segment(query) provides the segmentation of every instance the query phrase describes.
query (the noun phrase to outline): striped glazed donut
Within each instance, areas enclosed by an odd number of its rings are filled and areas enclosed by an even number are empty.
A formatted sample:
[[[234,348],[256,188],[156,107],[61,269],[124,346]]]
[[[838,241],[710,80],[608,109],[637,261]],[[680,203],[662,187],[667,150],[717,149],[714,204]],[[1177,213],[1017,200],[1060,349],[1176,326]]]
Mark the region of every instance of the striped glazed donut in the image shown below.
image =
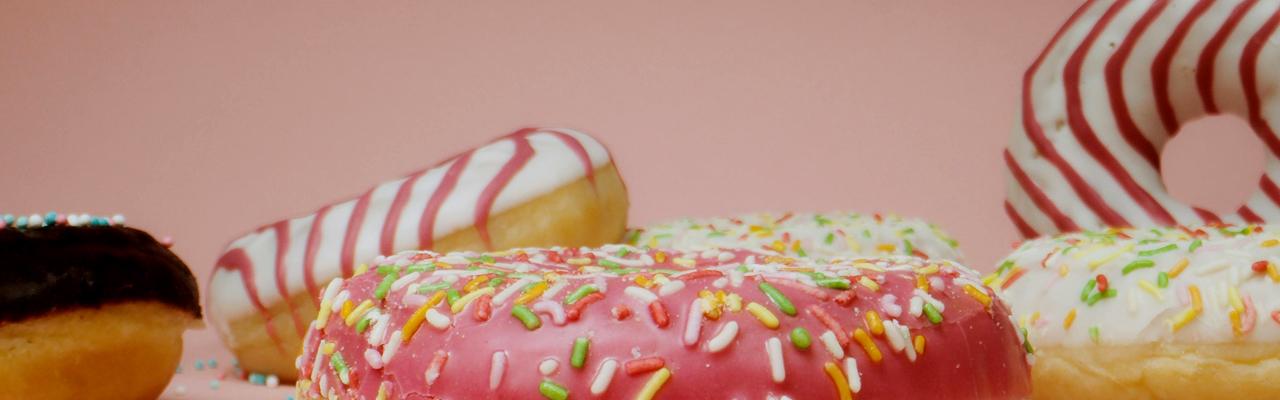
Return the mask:
[[[1274,128],[1280,121],[1280,105],[1274,95],[1280,86],[1280,47],[1275,44],[1280,17],[1280,1],[1121,0],[1088,2],[1072,15],[1024,75],[1020,121],[1004,154],[1008,175],[1006,211],[1025,237],[1111,226],[1145,226],[1200,225],[1207,223],[1280,221],[1280,141]],[[1257,192],[1233,214],[1219,216],[1177,201],[1169,194],[1160,176],[1160,152],[1183,123],[1203,116],[1225,113],[1245,118],[1268,148],[1266,170]]]
[[[606,147],[588,135],[567,129],[524,129],[444,161],[437,166],[379,184],[358,197],[323,207],[311,214],[268,224],[232,242],[217,262],[208,287],[207,311],[213,326],[246,370],[292,379],[297,371],[292,367],[308,322],[316,316],[321,285],[335,278],[349,276],[379,255],[409,250],[493,250],[532,246],[587,246],[619,241],[625,229],[627,194]]]

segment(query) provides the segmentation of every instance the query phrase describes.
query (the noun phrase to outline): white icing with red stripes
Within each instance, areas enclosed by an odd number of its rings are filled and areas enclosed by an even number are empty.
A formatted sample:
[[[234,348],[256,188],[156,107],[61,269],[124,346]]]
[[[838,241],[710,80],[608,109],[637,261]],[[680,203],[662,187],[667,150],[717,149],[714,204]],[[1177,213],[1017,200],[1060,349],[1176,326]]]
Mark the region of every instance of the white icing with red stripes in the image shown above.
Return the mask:
[[[218,261],[208,287],[207,313],[225,340],[234,341],[227,324],[230,319],[256,314],[268,317],[267,307],[306,291],[317,302],[320,284],[340,276],[349,276],[355,265],[372,261],[377,255],[430,248],[435,239],[474,225],[487,242],[487,219],[586,176],[594,185],[594,171],[612,162],[606,147],[588,135],[568,129],[532,128],[518,131],[483,146],[458,155],[438,165],[374,187],[357,198],[322,207],[316,213],[269,224],[233,241]],[[297,304],[288,304],[297,334],[301,336],[311,315],[298,315]],[[268,334],[275,339],[280,334],[267,325]]]
[[[1280,222],[1280,141],[1275,128],[1280,122],[1280,47],[1275,44],[1280,17],[1280,1],[1105,0],[1088,2],[1073,14],[1025,74],[1019,122],[1004,155],[1007,183],[1006,211],[1025,237],[1109,226],[1141,226],[1196,225],[1215,222]],[[1169,194],[1160,175],[1160,152],[1184,122],[1212,114],[1229,114],[1245,118],[1267,146],[1267,166],[1256,193],[1235,213],[1219,216],[1180,202]]]

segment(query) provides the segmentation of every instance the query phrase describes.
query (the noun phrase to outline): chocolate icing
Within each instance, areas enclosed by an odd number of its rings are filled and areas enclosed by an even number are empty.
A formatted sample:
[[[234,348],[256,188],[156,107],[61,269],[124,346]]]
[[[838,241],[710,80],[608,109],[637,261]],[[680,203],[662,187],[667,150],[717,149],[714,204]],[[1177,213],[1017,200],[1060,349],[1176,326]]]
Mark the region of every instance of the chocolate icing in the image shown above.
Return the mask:
[[[195,318],[201,318],[196,281],[185,263],[146,232],[121,226],[54,226],[27,230],[13,229],[0,229],[0,324],[18,321],[51,313],[83,307],[96,308],[106,304],[134,301],[158,301],[188,312]]]

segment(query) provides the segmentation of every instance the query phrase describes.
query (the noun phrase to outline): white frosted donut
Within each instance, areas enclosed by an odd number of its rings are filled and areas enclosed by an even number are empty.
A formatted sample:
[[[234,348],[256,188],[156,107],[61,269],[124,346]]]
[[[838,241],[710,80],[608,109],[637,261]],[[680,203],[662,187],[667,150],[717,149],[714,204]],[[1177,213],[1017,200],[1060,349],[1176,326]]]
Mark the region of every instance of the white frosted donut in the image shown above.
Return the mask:
[[[1255,223],[1280,220],[1280,140],[1274,130],[1280,116],[1280,46],[1275,45],[1280,16],[1280,1],[1205,1],[1177,0],[1173,1],[1090,1],[1074,13],[1024,75],[1020,120],[1003,157],[1007,167],[1007,200],[1004,208],[1025,237],[1110,226],[1152,226],[1197,225],[1222,221]],[[1160,152],[1184,122],[1212,114],[1230,114],[1246,119],[1268,148],[1266,172],[1257,191],[1234,214],[1219,216],[1180,202],[1169,194],[1160,176]]]
[[[1235,398],[1269,398],[1280,392],[1280,289],[1280,226],[1227,226],[1195,228],[1116,229],[1068,234],[1027,241],[1014,251],[985,282],[1002,291],[1037,352],[1033,378],[1037,398],[1219,398],[1225,389]]]
[[[207,307],[212,324],[246,370],[274,374],[289,380],[296,374],[293,366],[307,322],[315,318],[322,282],[353,274],[362,264],[372,262],[378,255],[429,248],[440,251],[505,249],[515,247],[560,245],[571,246],[598,245],[619,240],[625,230],[627,195],[606,148],[587,134],[567,129],[529,128],[510,134],[408,176],[380,184],[356,198],[323,207],[311,214],[268,224],[232,242],[218,261],[209,283]]]
[[[627,243],[654,248],[667,248],[683,250],[701,250],[711,248],[744,248],[767,251],[783,255],[827,259],[848,258],[862,256],[908,255],[924,258],[962,260],[962,255],[955,240],[934,225],[918,219],[908,219],[892,214],[879,214],[865,215],[849,212],[813,213],[758,213],[730,217],[674,220],[628,231]]]

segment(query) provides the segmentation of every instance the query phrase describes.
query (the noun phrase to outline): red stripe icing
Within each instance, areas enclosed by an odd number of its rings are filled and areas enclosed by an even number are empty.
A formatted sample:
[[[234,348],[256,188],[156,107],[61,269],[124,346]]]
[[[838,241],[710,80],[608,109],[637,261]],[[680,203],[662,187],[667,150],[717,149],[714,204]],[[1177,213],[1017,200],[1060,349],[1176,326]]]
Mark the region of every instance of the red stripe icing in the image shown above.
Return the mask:
[[[299,337],[303,336],[305,332],[305,326],[294,305],[289,294],[286,280],[287,274],[285,263],[290,236],[289,226],[290,224],[289,220],[283,220],[271,225],[276,238],[274,272],[277,291],[281,296],[289,310],[290,316]]]
[[[263,323],[272,342],[281,354],[287,354],[282,344],[280,337],[271,323],[271,314],[263,304],[255,288],[254,269],[253,263],[244,250],[239,248],[234,248],[223,254],[217,261],[215,271],[219,269],[239,272],[244,288],[251,304],[263,319]]]
[[[1257,75],[1258,59],[1260,53],[1280,24],[1280,12],[1274,12],[1271,16],[1258,31],[1250,39],[1244,47],[1239,68],[1248,110],[1248,120],[1257,135],[1267,146],[1274,156],[1280,157],[1280,139],[1277,138],[1276,133],[1262,114]],[[1264,176],[1264,181],[1271,181]]]
[[[589,183],[594,187],[595,183],[594,171],[594,167],[590,158],[589,154],[584,146],[576,137],[556,130],[548,130],[544,131],[555,136],[565,143],[575,154],[582,163],[584,168],[585,176]]]
[[[1062,231],[1071,231],[1078,230],[1076,223],[1060,211],[1053,203],[1030,178],[1020,166],[1009,151],[1005,150],[1004,155],[1007,166],[1015,179],[1036,206],[1052,220],[1056,228]]]
[[[496,175],[482,191],[477,201],[474,224],[477,231],[486,248],[492,249],[491,237],[488,228],[488,220],[497,197],[513,178],[534,155],[534,151],[527,138],[528,134],[535,132],[534,128],[526,128],[509,135],[516,147],[514,155],[499,171]]]
[[[1151,67],[1152,85],[1157,112],[1168,135],[1173,136],[1180,128],[1180,124],[1175,113],[1169,93],[1169,78],[1172,59],[1195,23],[1217,0],[1204,0],[1196,3],[1175,28],[1168,40],[1157,54]]]
[[[1022,99],[1022,118],[1023,127],[1030,141],[1041,155],[1058,169],[1072,188],[1085,204],[1105,223],[1112,226],[1129,226],[1128,222],[1106,204],[1098,193],[1084,181],[1071,165],[1064,160],[1045,135],[1042,128],[1036,118],[1034,103],[1032,99],[1033,78],[1039,69],[1048,53],[1060,39],[1062,35],[1094,2],[1090,1],[1075,12],[1064,26],[1055,34],[1050,46],[1046,47],[1024,75]]]
[[[1255,0],[1247,0],[1234,7],[1231,13],[1215,34],[1207,43],[1199,59],[1196,71],[1196,82],[1206,113],[1215,114],[1219,112],[1213,92],[1216,59],[1225,42],[1235,28],[1252,7],[1257,4]]]
[[[370,189],[358,199],[352,210],[346,230],[340,257],[342,276],[347,277],[351,276],[354,271],[355,257],[355,249],[371,197],[375,189]]]
[[[387,255],[394,253],[394,244],[395,234],[403,209],[407,204],[413,190],[418,180],[427,171],[425,170],[406,177],[404,181],[400,186],[390,206],[381,231],[380,242],[380,254]]]
[[[1260,179],[1260,183],[1259,185],[1264,194],[1275,204],[1280,204],[1280,188],[1267,175],[1263,175]]]
[[[1262,218],[1255,213],[1251,209],[1248,205],[1244,205],[1239,208],[1238,213],[1246,222],[1257,224],[1263,222]]]
[[[1145,137],[1133,119],[1126,102],[1123,81],[1123,72],[1129,58],[1136,44],[1151,24],[1169,4],[1167,1],[1158,1],[1136,22],[1129,34],[1106,64],[1105,74],[1111,108],[1116,120],[1117,126],[1122,136],[1131,147],[1156,170],[1160,170],[1159,155],[1153,144]]]
[[[419,248],[430,249],[434,247],[434,229],[437,216],[442,205],[455,188],[462,172],[469,162],[473,152],[469,151],[460,155],[446,171],[439,185],[428,200],[419,225]]]
[[[1017,212],[1008,201],[1004,201],[1004,208],[1006,213],[1014,223],[1022,237],[1027,238],[1033,238],[1039,236],[1039,235]]]
[[[314,269],[316,253],[318,252],[320,243],[324,235],[322,228],[324,219],[332,205],[326,205],[317,211],[316,215],[313,221],[308,235],[304,254],[303,267],[303,271],[304,283],[315,306],[319,307],[319,289],[315,277],[315,273]]]
[[[1192,207],[1192,210],[1202,219],[1205,224],[1217,224],[1222,222],[1219,216],[1212,212],[1198,207]]]

